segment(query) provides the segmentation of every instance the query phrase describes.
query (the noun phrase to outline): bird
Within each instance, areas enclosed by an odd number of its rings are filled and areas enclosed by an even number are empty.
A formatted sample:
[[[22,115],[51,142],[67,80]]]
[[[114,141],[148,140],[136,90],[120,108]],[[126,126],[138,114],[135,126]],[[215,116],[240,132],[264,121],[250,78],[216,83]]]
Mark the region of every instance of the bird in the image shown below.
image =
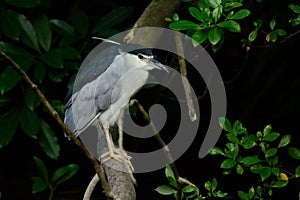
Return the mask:
[[[108,159],[113,158],[117,159],[118,152],[113,142],[109,129],[117,123],[123,110],[125,109],[133,95],[143,87],[149,76],[150,71],[156,69],[168,72],[167,67],[155,59],[151,50],[143,45],[139,44],[127,44],[119,43],[107,39],[95,38],[100,39],[111,44],[111,46],[99,52],[94,52],[92,56],[86,58],[87,61],[82,64],[79,70],[75,81],[67,93],[65,99],[65,113],[64,122],[73,133],[77,137],[94,122],[99,124],[99,131],[104,133],[108,149]],[[122,141],[119,141],[119,146],[121,145]]]

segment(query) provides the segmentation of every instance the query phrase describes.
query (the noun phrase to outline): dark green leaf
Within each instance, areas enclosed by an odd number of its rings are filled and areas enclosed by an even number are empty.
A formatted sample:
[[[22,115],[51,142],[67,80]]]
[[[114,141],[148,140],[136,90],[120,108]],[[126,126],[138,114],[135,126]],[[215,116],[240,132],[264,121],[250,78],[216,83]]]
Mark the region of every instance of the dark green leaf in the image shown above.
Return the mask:
[[[243,4],[239,2],[229,2],[225,4],[225,10],[226,12],[230,11],[235,8],[243,6]]]
[[[284,147],[285,146],[289,144],[291,140],[291,135],[286,135],[284,136],[283,136],[278,146],[278,148]]]
[[[295,4],[289,4],[289,8],[293,10],[292,11],[298,14],[300,14],[300,6]]]
[[[0,125],[1,129],[0,138],[0,148],[2,148],[8,144],[11,140],[14,134],[15,134],[15,130],[16,130],[19,118],[19,108],[15,108],[0,116]]]
[[[65,75],[62,70],[60,70],[48,69],[47,72],[48,77],[54,82],[57,83],[62,82],[63,78]]]
[[[32,177],[31,179],[33,183],[32,186],[32,193],[35,194],[39,192],[41,192],[45,190],[48,186],[47,182],[43,179],[40,177]]]
[[[257,29],[253,30],[248,36],[248,39],[251,43],[252,42],[256,39],[257,35]]]
[[[300,150],[294,147],[290,147],[288,150],[289,155],[293,158],[299,160],[300,160]]]
[[[270,29],[273,30],[276,24],[276,20],[274,18],[270,20],[270,24],[268,25],[270,25]]]
[[[30,136],[28,137],[36,138],[36,135],[38,131],[40,126],[39,121],[39,119],[35,112],[31,110],[26,106],[23,106],[23,109],[21,110],[19,122],[20,122],[22,128],[26,135]]]
[[[279,180],[275,182],[272,186],[272,187],[277,188],[281,188],[285,187],[288,183],[288,181],[284,180]]]
[[[231,18],[232,19],[237,19],[237,20],[245,18],[251,14],[252,13],[248,10],[246,9],[242,9],[240,10],[234,14]]]
[[[189,13],[196,19],[202,22],[204,22],[203,14],[202,14],[198,8],[194,7],[190,7],[189,9]]]
[[[270,157],[276,155],[277,151],[277,148],[271,148],[267,150],[265,154],[265,157]]]
[[[283,36],[287,35],[286,31],[282,29],[277,29],[274,31],[278,34],[276,35]]]
[[[200,10],[209,9],[209,5],[207,4],[207,0],[200,0],[198,1],[198,5],[200,9]]]
[[[279,176],[280,172],[280,169],[276,167],[273,167],[272,169],[272,173],[277,176]]]
[[[13,6],[17,7],[26,8],[31,8],[35,7],[40,4],[40,1],[38,0],[5,0],[6,3]]]
[[[13,55],[22,56],[22,55],[27,57],[29,56],[32,56],[28,51],[18,46],[14,45],[10,43],[0,41],[0,51],[2,51],[9,55],[10,56],[15,56]]]
[[[43,63],[37,63],[34,65],[33,74],[34,78],[40,83],[42,83],[45,77],[46,73],[46,68]]]
[[[236,171],[237,174],[243,174],[244,170],[244,169],[241,165],[237,164]]]
[[[258,156],[256,155],[254,156],[248,156],[243,158],[240,162],[241,163],[242,163],[247,167],[251,165],[257,164],[258,163],[262,161],[258,158]]]
[[[211,188],[210,188],[213,192],[217,187],[217,182],[216,178],[213,178],[212,182],[211,180]]]
[[[226,146],[227,147],[229,151],[225,151],[226,156],[230,158],[235,159],[238,155],[239,149],[239,145],[236,143],[227,143]]]
[[[0,76],[0,93],[3,94],[13,88],[21,79],[21,78],[17,72],[10,66],[8,66],[2,73]]]
[[[48,180],[48,171],[46,166],[44,162],[39,158],[35,156],[34,155],[34,159],[37,166],[45,181],[47,182]]]
[[[66,181],[72,177],[76,174],[79,168],[80,167],[76,164],[70,164],[66,166],[58,168],[54,173],[52,177],[52,183],[54,183],[58,184],[62,183]]]
[[[227,159],[223,161],[220,167],[221,168],[225,169],[229,169],[235,166],[237,162],[235,160],[229,159]]]
[[[212,16],[214,20],[215,23],[219,20],[223,12],[223,10],[221,6],[219,6],[215,8],[214,9],[212,13]]]
[[[74,48],[69,46],[70,47],[59,47],[51,50],[55,55],[59,55],[60,57],[64,59],[77,60],[81,58],[80,53],[77,49]]]
[[[271,31],[273,32],[270,32],[268,36],[269,36],[269,40],[274,43],[276,42],[278,37],[277,38],[277,34],[276,31]],[[269,43],[268,39],[267,40]]]
[[[35,30],[31,22],[27,19],[25,15],[19,14],[18,17],[19,22],[25,34],[24,36],[26,36],[24,40],[25,43],[30,47],[35,50],[39,52],[40,50],[39,48],[37,35]]]
[[[235,135],[238,135],[246,132],[247,129],[243,127],[241,122],[237,120],[237,121],[234,122],[233,127],[233,131]]]
[[[271,175],[272,171],[271,167],[261,167],[260,170],[260,171],[259,173],[263,182],[265,180]]]
[[[66,35],[67,36],[76,34],[75,33],[73,27],[68,23],[65,21],[57,19],[53,19],[49,21],[52,26],[56,32],[57,32],[62,35]]]
[[[47,51],[49,50],[51,45],[52,33],[50,27],[49,21],[47,17],[48,16],[42,15],[38,17],[33,22],[33,26],[37,34],[38,41],[39,43],[45,51]]]
[[[115,26],[120,24],[121,23],[128,17],[129,17],[133,10],[133,8],[131,7],[121,7],[114,9],[109,13],[100,19],[96,24],[92,32],[93,33],[100,33],[104,31],[104,30]]]
[[[257,145],[258,144],[254,141],[248,136],[249,137],[243,137],[241,141],[241,145],[246,149],[250,149]]]
[[[184,30],[193,29],[199,27],[199,24],[197,24],[193,22],[186,20],[178,20],[180,21],[175,21],[169,24],[169,26],[171,29],[178,30]]]
[[[270,133],[263,138],[264,141],[266,141],[270,142],[276,140],[280,135],[280,134],[276,132],[272,132]]]
[[[170,195],[175,193],[177,191],[172,188],[166,185],[162,185],[158,187],[154,190],[160,194],[165,195]]]
[[[224,28],[231,32],[241,32],[241,28],[239,24],[235,21],[231,20],[228,20],[221,22],[216,25],[222,28]]]
[[[231,132],[232,130],[232,126],[230,122],[227,118],[221,117],[219,119],[219,124],[221,128],[228,132]]]
[[[222,37],[222,33],[220,29],[216,27],[214,27],[209,31],[208,36],[208,38],[211,44],[214,45],[215,45],[220,41]]]
[[[170,165],[167,165],[165,169],[165,175],[167,178],[169,182],[172,186],[176,187],[176,185],[177,185],[175,176]]]
[[[53,132],[50,127],[44,120],[40,120],[41,127],[42,131],[40,132],[39,139],[40,144],[42,147],[45,153],[50,157],[54,159],[57,159],[59,155],[60,151],[60,146],[59,146],[57,138]]]
[[[70,13],[70,17],[71,23],[73,26],[78,32],[82,37],[86,37],[87,34],[89,30],[89,19],[86,13],[81,10],[77,8],[73,8]]]
[[[205,30],[197,30],[199,31],[195,31],[195,32],[192,36],[192,40],[194,45],[197,46],[201,44],[206,40],[208,36],[208,32]]]
[[[227,134],[226,135],[227,139],[232,142],[235,143],[239,144],[239,138],[238,140],[237,136],[233,135],[235,134],[229,133]]]
[[[295,177],[298,178],[300,177],[300,164],[295,170]]]
[[[21,26],[19,22],[17,16],[19,14],[11,10],[4,10],[4,11],[0,13],[0,22],[1,28],[4,34],[8,37],[15,40],[19,40],[19,37],[21,33]]]
[[[217,197],[222,198],[228,195],[228,193],[220,191],[217,191],[216,194]]]
[[[238,191],[238,196],[243,200],[248,200],[249,199],[248,194],[242,191]]]
[[[54,68],[57,68],[62,69],[64,65],[64,63],[63,59],[59,53],[51,50],[52,51],[47,52],[40,57],[41,60],[46,64]]]

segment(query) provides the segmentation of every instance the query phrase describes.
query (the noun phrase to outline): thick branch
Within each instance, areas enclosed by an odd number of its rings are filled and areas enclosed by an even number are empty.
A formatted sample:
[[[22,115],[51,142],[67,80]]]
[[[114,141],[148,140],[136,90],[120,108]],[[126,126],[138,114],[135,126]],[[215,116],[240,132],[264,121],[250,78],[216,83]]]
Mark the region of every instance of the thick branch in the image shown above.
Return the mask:
[[[97,160],[81,142],[80,140],[76,138],[70,129],[65,125],[63,121],[60,117],[57,112],[51,105],[43,94],[38,88],[36,84],[34,84],[23,69],[10,57],[4,53],[5,52],[0,51],[0,55],[6,60],[11,63],[14,69],[25,81],[32,89],[38,97],[42,103],[47,109],[50,113],[51,115],[65,132],[68,136],[84,153],[90,160],[92,163],[101,181],[103,188],[108,199],[111,198],[111,193],[109,185],[106,180],[105,174],[103,169],[99,164]]]

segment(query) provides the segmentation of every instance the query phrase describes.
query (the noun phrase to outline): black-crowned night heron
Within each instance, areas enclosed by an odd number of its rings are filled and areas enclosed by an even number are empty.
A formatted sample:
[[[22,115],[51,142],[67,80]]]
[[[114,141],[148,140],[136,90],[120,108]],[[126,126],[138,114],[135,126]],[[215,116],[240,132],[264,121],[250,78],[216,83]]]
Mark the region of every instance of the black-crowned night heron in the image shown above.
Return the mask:
[[[77,136],[87,128],[92,122],[98,121],[106,139],[110,157],[116,158],[116,150],[109,131],[109,127],[115,125],[122,111],[128,104],[131,98],[146,82],[149,74],[149,70],[158,69],[168,71],[166,67],[153,58],[151,50],[139,44],[119,44],[115,43],[110,47],[105,49],[95,54],[92,59],[80,68],[75,82],[73,86],[69,91],[66,97],[65,117],[64,121],[73,133]]]

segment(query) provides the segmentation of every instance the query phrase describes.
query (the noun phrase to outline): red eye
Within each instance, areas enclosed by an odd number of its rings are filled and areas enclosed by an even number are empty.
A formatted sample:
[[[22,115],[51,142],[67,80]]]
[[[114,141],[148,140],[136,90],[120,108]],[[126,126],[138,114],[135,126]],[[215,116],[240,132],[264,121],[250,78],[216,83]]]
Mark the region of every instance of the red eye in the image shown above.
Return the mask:
[[[138,58],[141,59],[145,58],[144,57],[142,54],[138,54]]]

